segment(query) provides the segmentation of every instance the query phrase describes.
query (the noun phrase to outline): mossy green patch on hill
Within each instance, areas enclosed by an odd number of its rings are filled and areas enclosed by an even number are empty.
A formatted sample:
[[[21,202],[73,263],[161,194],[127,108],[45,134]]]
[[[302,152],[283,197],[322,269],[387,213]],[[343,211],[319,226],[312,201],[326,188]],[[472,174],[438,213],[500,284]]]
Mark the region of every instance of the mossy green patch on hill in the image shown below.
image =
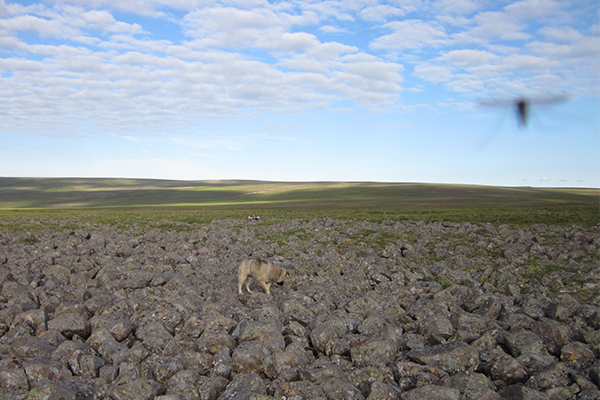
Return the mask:
[[[512,226],[541,224],[594,226],[600,222],[600,189],[549,189],[403,183],[343,182],[272,182],[250,181],[179,181],[157,180],[58,178],[0,178],[0,213],[10,216],[11,210],[40,210],[59,213],[63,210],[68,213],[87,210],[100,219],[114,220],[116,225],[128,220],[152,220],[155,214],[162,214],[164,219],[188,222],[192,220],[203,221],[222,218],[245,218],[247,214],[261,214],[264,222],[294,218],[330,218],[366,220],[377,222],[410,220],[485,223],[504,223]]]

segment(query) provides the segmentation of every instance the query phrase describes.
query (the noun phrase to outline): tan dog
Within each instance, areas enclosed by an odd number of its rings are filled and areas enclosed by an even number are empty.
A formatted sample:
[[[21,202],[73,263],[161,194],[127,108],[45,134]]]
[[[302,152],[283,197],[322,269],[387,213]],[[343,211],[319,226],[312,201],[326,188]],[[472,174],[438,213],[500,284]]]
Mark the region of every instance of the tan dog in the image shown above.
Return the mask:
[[[272,282],[283,283],[286,277],[287,273],[285,269],[278,267],[267,261],[261,260],[246,259],[240,263],[238,273],[238,291],[241,296],[242,292],[242,287],[244,283],[247,291],[252,293],[249,287],[253,279],[260,283],[264,288],[266,293],[270,295],[270,289]]]

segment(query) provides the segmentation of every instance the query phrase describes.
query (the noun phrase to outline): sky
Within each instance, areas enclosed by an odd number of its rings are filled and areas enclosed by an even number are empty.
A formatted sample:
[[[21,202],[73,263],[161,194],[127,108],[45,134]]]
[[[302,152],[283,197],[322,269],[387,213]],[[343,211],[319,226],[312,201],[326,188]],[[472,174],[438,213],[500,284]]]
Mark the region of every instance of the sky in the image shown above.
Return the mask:
[[[596,0],[387,0],[118,0],[0,1],[0,177],[99,177],[195,180],[344,181],[411,182],[544,187],[600,187],[600,3]],[[526,126],[519,126],[516,102],[527,98],[528,116]]]

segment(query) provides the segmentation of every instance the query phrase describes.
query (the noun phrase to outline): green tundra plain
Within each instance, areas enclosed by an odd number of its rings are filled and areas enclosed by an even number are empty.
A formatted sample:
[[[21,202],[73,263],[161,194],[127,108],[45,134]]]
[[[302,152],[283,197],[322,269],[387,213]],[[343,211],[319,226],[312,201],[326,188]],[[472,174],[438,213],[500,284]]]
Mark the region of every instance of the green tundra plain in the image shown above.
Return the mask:
[[[544,224],[564,226],[572,224],[590,227],[600,223],[600,189],[509,187],[439,184],[352,182],[275,182],[253,181],[187,181],[132,179],[46,178],[0,178],[0,232],[8,230],[33,230],[45,227],[52,221],[72,220],[74,225],[85,223],[107,223],[113,225],[139,224],[160,222],[162,228],[176,228],[182,223],[201,223],[218,219],[244,219],[251,214],[261,215],[263,223],[293,218],[327,217],[346,220],[352,219],[377,221],[392,220],[442,221],[503,224],[514,226]]]

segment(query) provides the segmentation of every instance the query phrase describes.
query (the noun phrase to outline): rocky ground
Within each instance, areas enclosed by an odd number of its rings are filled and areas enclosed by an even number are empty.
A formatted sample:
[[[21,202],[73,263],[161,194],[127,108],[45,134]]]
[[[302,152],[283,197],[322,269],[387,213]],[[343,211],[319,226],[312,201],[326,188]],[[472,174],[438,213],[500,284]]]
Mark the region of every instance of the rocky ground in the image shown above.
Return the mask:
[[[223,220],[205,224],[181,224],[176,231],[96,225],[0,235],[0,399],[147,399],[170,400],[207,399],[457,399],[480,400],[509,399],[600,399],[600,228],[537,226],[515,229],[504,226],[447,223],[342,221],[327,219],[257,222]],[[255,284],[253,294],[237,295],[236,264],[248,256],[265,258],[289,270],[290,280],[282,286],[273,285],[271,297]]]

